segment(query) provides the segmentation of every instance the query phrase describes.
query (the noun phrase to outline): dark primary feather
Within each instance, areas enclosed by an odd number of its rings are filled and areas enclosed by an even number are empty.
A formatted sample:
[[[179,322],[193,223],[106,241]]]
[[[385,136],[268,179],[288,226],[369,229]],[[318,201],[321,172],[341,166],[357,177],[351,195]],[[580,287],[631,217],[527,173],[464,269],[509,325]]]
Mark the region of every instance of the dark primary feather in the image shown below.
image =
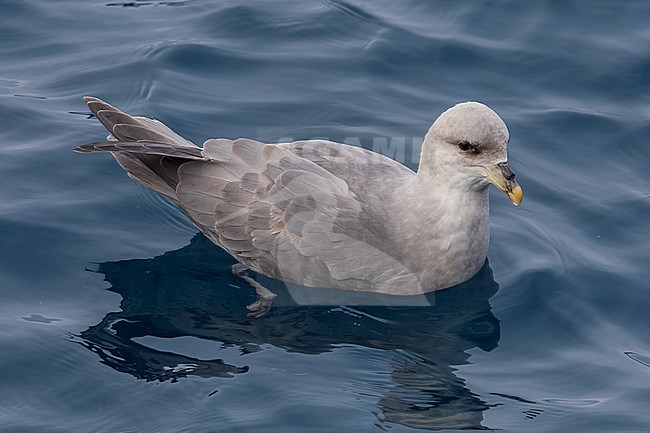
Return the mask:
[[[83,98],[91,111],[110,133],[109,141],[92,143],[76,147],[76,151],[82,153],[105,151],[111,152],[118,162],[127,172],[130,177],[143,185],[160,193],[177,202],[177,198],[175,190],[178,180],[177,171],[182,162],[189,159],[203,159],[200,148],[177,134],[160,122],[152,119],[131,116],[96,98],[87,97]]]
[[[118,141],[108,140],[110,141],[95,142],[79,146],[75,150],[81,153],[86,153],[106,151],[111,152],[117,152],[121,151],[136,154],[154,155],[176,157],[191,160],[208,160],[203,155],[201,149],[197,147],[176,146],[176,145],[145,140],[139,141]]]

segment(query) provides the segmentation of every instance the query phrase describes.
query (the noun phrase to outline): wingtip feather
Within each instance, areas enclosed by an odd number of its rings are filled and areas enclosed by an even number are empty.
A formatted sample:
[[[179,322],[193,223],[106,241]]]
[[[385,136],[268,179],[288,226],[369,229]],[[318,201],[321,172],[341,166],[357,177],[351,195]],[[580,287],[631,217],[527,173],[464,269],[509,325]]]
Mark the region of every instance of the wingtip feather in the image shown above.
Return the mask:
[[[74,152],[79,153],[90,153],[94,150],[88,147],[90,145],[81,145],[83,146],[79,146],[73,149]]]
[[[96,102],[101,101],[101,100],[95,97],[89,96],[86,96],[82,97],[83,102],[87,104],[91,102]]]

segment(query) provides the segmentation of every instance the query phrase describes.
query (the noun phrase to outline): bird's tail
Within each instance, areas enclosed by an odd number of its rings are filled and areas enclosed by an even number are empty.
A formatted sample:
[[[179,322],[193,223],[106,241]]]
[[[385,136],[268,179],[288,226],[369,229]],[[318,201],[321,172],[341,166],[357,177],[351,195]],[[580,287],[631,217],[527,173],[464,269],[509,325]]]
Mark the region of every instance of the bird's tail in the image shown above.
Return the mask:
[[[75,151],[82,153],[99,152],[106,151],[111,152],[118,162],[125,170],[131,178],[145,186],[166,196],[175,201],[177,200],[175,189],[178,183],[177,169],[181,164],[190,160],[204,159],[200,148],[177,134],[164,124],[156,120],[143,117],[131,116],[94,97],[84,97],[84,101],[95,116],[106,128],[109,132],[107,141],[91,143],[77,147]]]

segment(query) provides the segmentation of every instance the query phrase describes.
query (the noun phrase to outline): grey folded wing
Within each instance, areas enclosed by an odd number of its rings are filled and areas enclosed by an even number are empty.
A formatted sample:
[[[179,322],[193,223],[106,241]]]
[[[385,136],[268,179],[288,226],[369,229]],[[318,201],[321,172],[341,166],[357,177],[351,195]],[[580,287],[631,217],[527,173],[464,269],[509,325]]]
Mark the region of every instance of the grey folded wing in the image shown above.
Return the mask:
[[[297,155],[288,148],[244,139],[234,140],[219,139],[206,141],[202,154],[211,161],[190,161],[181,165],[178,171],[179,183],[176,191],[180,205],[205,234],[250,268],[269,276],[302,285],[352,288],[369,291],[392,291],[395,286],[410,287],[413,293],[420,293],[417,278],[397,258],[390,256],[393,249],[384,235],[384,226],[369,213],[364,211],[365,204],[350,189],[347,183],[313,162]]]

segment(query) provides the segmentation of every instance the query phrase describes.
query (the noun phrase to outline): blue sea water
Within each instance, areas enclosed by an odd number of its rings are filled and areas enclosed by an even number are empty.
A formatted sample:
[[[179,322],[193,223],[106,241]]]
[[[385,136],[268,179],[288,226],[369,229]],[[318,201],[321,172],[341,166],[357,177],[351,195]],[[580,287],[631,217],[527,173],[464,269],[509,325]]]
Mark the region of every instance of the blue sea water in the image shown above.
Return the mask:
[[[0,432],[347,432],[491,429],[507,431],[644,432],[650,431],[650,174],[650,3],[639,0],[623,2],[596,1],[474,2],[438,1],[236,1],[3,0],[0,4]],[[489,263],[469,283],[437,293],[432,306],[301,305],[287,301],[259,319],[247,318],[246,305],[254,301],[254,292],[229,272],[233,260],[201,235],[174,206],[129,180],[109,155],[75,155],[73,147],[106,136],[79,98],[97,95],[130,113],[157,117],[197,144],[210,137],[248,137],[266,139],[327,137],[387,151],[415,169],[418,141],[438,114],[458,101],[479,100],[497,110],[511,131],[510,162],[526,194],[521,208],[514,208],[503,195],[493,191]]]

